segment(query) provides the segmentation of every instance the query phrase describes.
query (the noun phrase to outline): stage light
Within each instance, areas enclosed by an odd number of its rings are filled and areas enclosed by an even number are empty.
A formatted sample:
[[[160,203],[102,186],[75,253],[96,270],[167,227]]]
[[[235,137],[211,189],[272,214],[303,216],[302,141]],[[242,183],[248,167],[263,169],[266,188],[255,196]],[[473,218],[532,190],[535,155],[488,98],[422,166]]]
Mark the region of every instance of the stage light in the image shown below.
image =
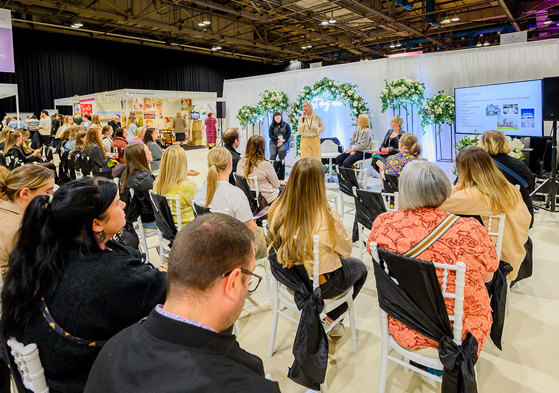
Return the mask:
[[[460,17],[456,16],[454,16],[451,20],[452,22],[456,22],[460,20]]]
[[[307,48],[307,46],[302,46],[301,49],[306,50]]]
[[[329,25],[329,21],[325,19],[325,21],[324,19],[321,23],[322,26],[327,26]]]
[[[336,21],[333,17],[328,21],[329,23],[330,24],[335,24],[336,22]]]
[[[222,47],[218,45],[214,45],[211,49],[213,51],[217,51],[222,49]]]
[[[401,47],[402,45],[399,41],[396,43],[396,47]]]
[[[394,48],[397,46],[392,42],[389,47],[393,49]]]
[[[312,47],[312,45],[307,45],[307,49],[313,48]]]
[[[83,24],[82,23],[78,21],[78,22],[73,23],[71,26],[73,28],[79,28],[83,27]]]
[[[205,25],[209,25],[211,22],[209,20],[205,19],[202,23]]]
[[[491,44],[486,40],[483,44],[483,46],[488,46]]]
[[[445,19],[439,23],[443,24],[447,24],[451,23],[451,20],[449,19]]]
[[[481,47],[482,45],[481,41],[478,41],[478,44],[477,42],[476,47]]]
[[[204,22],[200,22],[199,21],[198,26],[203,27],[205,26],[205,23]]]
[[[548,18],[549,19],[546,19],[543,23],[547,25],[551,24],[553,21]]]

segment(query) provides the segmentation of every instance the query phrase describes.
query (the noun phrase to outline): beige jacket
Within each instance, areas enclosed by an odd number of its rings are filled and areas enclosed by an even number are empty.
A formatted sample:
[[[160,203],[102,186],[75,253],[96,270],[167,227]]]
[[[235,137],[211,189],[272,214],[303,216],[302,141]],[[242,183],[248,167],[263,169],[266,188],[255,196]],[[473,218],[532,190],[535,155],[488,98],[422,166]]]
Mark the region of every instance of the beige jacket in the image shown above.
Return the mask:
[[[256,166],[248,176],[256,176],[259,190],[270,205],[278,196],[279,192],[280,182],[272,164],[268,161],[263,160]],[[244,171],[246,162],[246,158],[242,158],[237,165],[237,174],[241,176],[245,175]]]
[[[186,131],[186,121],[184,118],[180,117],[175,117],[173,120],[173,128],[176,134],[177,133],[185,133]]]
[[[518,195],[519,201],[513,211],[506,214],[506,219],[503,238],[503,243],[501,255],[501,260],[510,263],[514,270],[507,277],[508,281],[516,279],[519,268],[525,257],[526,252],[524,245],[528,238],[528,232],[531,220],[531,216],[518,190],[515,190]],[[452,194],[438,209],[459,215],[493,215],[489,201],[477,188],[471,188],[459,190],[453,187]]]
[[[8,263],[9,257],[17,241],[20,227],[23,216],[24,210],[14,203],[3,200],[0,200],[0,271],[3,281],[5,281],[8,270]]]
[[[324,126],[321,117],[315,113],[313,113],[309,116],[305,115],[299,119],[298,126],[298,131],[303,138],[319,136],[324,130]],[[314,125],[318,128],[315,131],[311,130]],[[308,134],[310,133],[314,134],[311,136]]]

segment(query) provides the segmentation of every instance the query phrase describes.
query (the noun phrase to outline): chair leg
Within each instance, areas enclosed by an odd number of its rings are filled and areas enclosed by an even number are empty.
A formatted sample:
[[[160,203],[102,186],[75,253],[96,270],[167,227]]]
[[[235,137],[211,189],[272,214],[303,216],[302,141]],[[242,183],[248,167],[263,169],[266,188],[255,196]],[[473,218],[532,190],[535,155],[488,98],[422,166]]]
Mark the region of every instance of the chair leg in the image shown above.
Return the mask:
[[[140,240],[142,245],[143,251],[146,255],[146,258],[147,262],[152,262],[150,261],[149,252],[145,232],[142,224],[141,221],[138,225],[138,229],[139,235],[141,239]]]
[[[277,303],[276,306],[274,310],[273,311],[274,315],[273,316],[273,325],[272,327],[270,339],[268,353],[268,357],[272,357],[275,341],[277,331],[278,319],[278,314]]]
[[[340,206],[339,214],[340,212],[342,222],[343,222],[345,210],[344,203],[344,199],[343,194],[340,189],[340,191],[338,193],[339,208]]]
[[[381,349],[380,370],[379,377],[379,381],[377,393],[385,393],[387,374],[388,350],[388,341],[389,339],[387,330],[387,319],[386,315],[381,315]]]
[[[360,258],[358,258],[362,261],[363,260],[364,248],[364,244],[363,233],[364,227],[360,224],[358,224],[359,242],[359,246]]]
[[[159,248],[160,264],[160,265],[164,265],[164,244],[162,234],[158,229]]]
[[[348,305],[349,307],[350,325],[352,340],[353,352],[356,353],[358,349],[357,344],[357,337],[355,321],[355,316],[354,312],[353,301],[351,301]]]

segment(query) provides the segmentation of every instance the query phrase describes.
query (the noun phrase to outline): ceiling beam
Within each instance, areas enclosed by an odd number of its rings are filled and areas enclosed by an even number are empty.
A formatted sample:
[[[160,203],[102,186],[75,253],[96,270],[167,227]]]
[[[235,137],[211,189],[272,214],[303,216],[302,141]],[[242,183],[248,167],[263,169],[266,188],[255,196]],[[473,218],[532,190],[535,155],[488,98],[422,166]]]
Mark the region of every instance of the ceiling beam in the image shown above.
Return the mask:
[[[498,0],[499,3],[501,7],[504,11],[508,19],[512,25],[516,32],[522,31],[521,30],[513,15],[508,6],[506,0]]]

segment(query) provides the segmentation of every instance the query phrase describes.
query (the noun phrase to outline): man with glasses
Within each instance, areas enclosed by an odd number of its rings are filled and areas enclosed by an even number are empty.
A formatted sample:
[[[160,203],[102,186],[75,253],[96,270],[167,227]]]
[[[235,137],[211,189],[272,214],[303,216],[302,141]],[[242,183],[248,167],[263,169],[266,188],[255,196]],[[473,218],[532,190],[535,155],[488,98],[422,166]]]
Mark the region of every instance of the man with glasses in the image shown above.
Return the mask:
[[[137,393],[202,392],[279,392],[278,383],[265,379],[262,361],[256,356],[242,350],[230,329],[242,311],[247,291],[256,290],[262,278],[253,273],[255,266],[254,235],[243,223],[228,215],[207,213],[199,217],[182,228],[175,238],[168,260],[168,291],[165,304],[157,306],[146,319],[126,329],[108,341],[98,356],[90,373],[85,393],[133,392]]]

